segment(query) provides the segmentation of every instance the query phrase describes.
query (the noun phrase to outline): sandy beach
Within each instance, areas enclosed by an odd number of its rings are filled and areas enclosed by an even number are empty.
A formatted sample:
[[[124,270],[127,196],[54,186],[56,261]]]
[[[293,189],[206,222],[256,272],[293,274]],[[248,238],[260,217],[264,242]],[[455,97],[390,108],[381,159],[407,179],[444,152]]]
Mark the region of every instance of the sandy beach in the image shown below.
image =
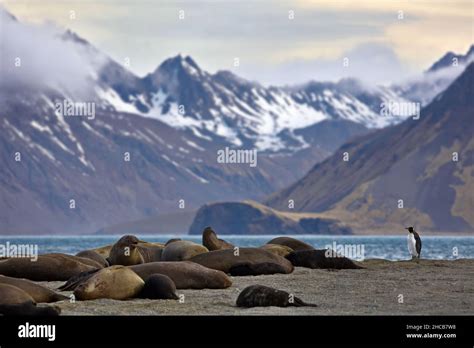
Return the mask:
[[[222,290],[178,290],[178,294],[184,294],[184,304],[174,300],[150,300],[136,299],[125,301],[119,301],[106,299],[71,303],[67,301],[57,302],[64,315],[474,315],[474,260],[470,259],[448,260],[422,260],[417,263],[410,261],[392,261],[372,259],[359,263],[367,268],[360,270],[315,270],[297,267],[292,274],[242,277],[233,277],[233,286]],[[306,302],[315,303],[319,307],[295,307],[281,308],[275,307],[239,308],[234,305],[240,291],[251,284],[259,284],[269,286],[292,293]],[[63,282],[40,282],[51,288],[57,288]]]

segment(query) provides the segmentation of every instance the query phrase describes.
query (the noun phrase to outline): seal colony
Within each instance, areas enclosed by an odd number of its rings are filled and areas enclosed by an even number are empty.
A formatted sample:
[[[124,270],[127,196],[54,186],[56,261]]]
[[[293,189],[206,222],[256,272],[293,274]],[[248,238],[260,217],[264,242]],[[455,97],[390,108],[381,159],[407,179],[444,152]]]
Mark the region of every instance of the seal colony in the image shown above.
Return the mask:
[[[55,306],[38,307],[37,302],[34,297],[37,293],[42,291],[31,287],[29,290],[6,283],[0,283],[0,314],[5,315],[18,315],[41,316],[56,316],[60,314],[60,308]],[[44,289],[44,293],[47,293],[46,289]]]
[[[331,269],[362,269],[356,262],[328,250],[319,250],[308,244],[290,237],[278,237],[259,247],[239,247],[219,238],[210,226],[203,231],[201,244],[179,239],[171,239],[165,244],[142,241],[132,235],[125,235],[113,244],[94,249],[80,251],[75,256],[57,253],[40,255],[35,263],[29,259],[11,258],[0,260],[0,293],[2,300],[0,304],[0,314],[58,315],[59,311],[54,307],[37,307],[36,303],[46,303],[71,300],[69,298],[32,281],[66,281],[57,291],[73,291],[72,300],[84,301],[100,299],[127,300],[135,298],[178,300],[177,289],[228,289],[232,284],[232,277],[280,274],[291,274],[296,267]],[[285,307],[317,306],[307,303],[287,292],[256,283],[242,290],[236,300],[236,307],[274,306]]]

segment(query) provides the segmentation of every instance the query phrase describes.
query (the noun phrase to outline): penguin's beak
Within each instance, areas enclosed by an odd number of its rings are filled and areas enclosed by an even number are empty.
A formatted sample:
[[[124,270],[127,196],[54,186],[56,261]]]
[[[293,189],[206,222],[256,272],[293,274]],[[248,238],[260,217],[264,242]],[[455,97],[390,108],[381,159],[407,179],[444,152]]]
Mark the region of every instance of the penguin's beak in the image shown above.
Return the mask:
[[[407,230],[409,230],[409,228],[407,227],[404,228]]]

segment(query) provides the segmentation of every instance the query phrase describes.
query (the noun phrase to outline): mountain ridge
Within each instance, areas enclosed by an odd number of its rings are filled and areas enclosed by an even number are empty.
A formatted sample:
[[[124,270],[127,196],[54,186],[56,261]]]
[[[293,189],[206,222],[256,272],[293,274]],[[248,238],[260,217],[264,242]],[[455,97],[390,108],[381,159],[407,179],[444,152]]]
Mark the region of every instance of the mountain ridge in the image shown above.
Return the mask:
[[[5,165],[0,168],[0,233],[90,233],[131,221],[153,219],[161,214],[177,214],[184,209],[192,210],[212,201],[248,199],[258,200],[298,179],[347,140],[370,132],[369,127],[375,128],[400,122],[406,115],[385,119],[380,117],[379,103],[395,99],[403,102],[391,89],[378,87],[368,90],[351,80],[335,83],[313,82],[297,88],[265,87],[224,70],[211,74],[202,69],[191,57],[178,55],[163,62],[150,74],[140,78],[73,32],[60,29],[43,31],[41,26],[28,27],[2,11],[2,23],[9,37],[14,37],[19,25],[30,41],[47,40],[29,55],[39,57],[50,64],[37,66],[40,71],[31,71],[28,64],[20,69],[5,63],[13,60],[17,42],[9,39],[4,47],[7,58],[0,67],[8,78],[1,81],[0,108],[0,159]],[[216,162],[216,151],[226,148],[258,149],[258,166],[223,164]],[[56,111],[56,103],[66,101],[73,103],[89,103],[95,106],[94,117],[71,117]],[[61,55],[53,54],[42,46],[58,48]],[[59,73],[44,68],[60,66]],[[26,40],[22,49],[29,49]],[[16,162],[17,153],[22,159]],[[70,207],[73,198],[75,207]]]

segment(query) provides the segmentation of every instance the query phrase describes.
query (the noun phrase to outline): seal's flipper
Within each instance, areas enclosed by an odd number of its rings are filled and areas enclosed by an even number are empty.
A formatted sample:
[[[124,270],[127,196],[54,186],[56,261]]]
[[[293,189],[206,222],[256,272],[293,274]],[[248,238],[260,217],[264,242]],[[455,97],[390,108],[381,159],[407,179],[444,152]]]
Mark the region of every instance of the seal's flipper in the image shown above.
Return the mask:
[[[298,307],[306,306],[313,307],[318,307],[318,305],[304,302],[300,298],[296,297],[294,299],[294,303],[291,305]]]
[[[38,307],[35,303],[29,302],[18,304],[4,305],[0,305],[0,314],[6,316],[57,316],[61,313],[61,309],[56,306],[48,306]]]
[[[83,272],[79,274],[68,279],[66,283],[59,287],[58,290],[63,291],[73,291],[79,284],[93,276],[94,274],[100,270],[101,269],[97,269],[95,270],[94,270]]]
[[[52,301],[50,302],[56,302],[66,300],[70,299],[69,298],[69,297],[58,293],[55,293]]]

